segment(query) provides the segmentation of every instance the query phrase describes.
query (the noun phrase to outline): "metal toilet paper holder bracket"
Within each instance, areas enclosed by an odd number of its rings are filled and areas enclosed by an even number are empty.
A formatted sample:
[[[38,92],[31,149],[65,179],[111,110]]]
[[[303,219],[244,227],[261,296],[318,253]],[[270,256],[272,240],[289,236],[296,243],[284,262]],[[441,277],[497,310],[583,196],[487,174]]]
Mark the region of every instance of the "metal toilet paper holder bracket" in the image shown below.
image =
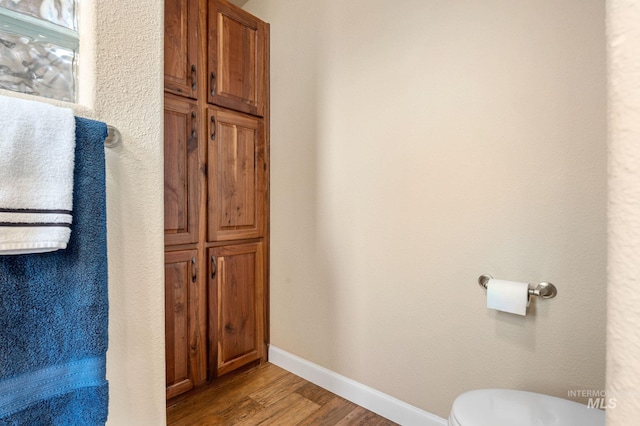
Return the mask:
[[[548,282],[540,282],[532,288],[532,284],[530,284],[528,289],[529,297],[534,296],[540,297],[544,299],[548,299],[553,298],[557,295],[557,289],[552,283]],[[485,289],[487,289],[488,284],[489,280],[493,278],[490,274],[483,274],[478,278],[479,285]]]

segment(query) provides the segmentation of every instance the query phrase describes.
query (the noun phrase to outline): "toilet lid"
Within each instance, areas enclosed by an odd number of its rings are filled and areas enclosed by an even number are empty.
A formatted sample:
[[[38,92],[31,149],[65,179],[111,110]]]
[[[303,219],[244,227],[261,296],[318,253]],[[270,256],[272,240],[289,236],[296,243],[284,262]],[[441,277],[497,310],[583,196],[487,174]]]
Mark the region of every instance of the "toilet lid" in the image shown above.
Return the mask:
[[[457,397],[452,406],[449,424],[453,426],[605,426],[605,412],[601,410],[571,401],[546,395],[516,390],[494,389],[482,389],[467,392]]]

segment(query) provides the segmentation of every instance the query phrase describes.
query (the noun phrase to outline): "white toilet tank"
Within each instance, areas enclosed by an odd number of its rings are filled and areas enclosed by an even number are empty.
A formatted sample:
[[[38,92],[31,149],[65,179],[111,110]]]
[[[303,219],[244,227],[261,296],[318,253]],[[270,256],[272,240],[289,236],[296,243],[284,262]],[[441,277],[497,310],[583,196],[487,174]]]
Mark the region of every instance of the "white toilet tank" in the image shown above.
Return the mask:
[[[482,389],[467,392],[462,394],[454,401],[448,422],[449,426],[605,426],[605,412],[601,410],[571,401],[546,395],[523,391],[499,389]]]

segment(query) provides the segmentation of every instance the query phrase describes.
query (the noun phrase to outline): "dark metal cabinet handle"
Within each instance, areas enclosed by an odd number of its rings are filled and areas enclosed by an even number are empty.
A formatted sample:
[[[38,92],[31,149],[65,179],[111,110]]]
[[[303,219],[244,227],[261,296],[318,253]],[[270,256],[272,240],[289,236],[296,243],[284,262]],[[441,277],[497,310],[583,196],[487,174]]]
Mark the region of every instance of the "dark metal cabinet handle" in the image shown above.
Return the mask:
[[[211,96],[215,96],[216,95],[217,85],[217,79],[216,74],[215,72],[211,72]]]
[[[192,268],[192,282],[195,283],[197,279],[197,268],[196,259],[194,256],[191,260]]]
[[[197,122],[196,118],[197,116],[195,111],[192,111],[191,115],[192,121],[192,132],[191,134],[192,138],[197,138]]]
[[[212,115],[211,118],[211,140],[215,140],[216,134],[216,120],[214,115]]]
[[[191,90],[194,91],[196,90],[197,73],[196,72],[196,65],[192,65],[191,68],[192,79]]]
[[[214,279],[216,278],[217,270],[217,260],[216,256],[212,255],[211,258],[211,278]]]

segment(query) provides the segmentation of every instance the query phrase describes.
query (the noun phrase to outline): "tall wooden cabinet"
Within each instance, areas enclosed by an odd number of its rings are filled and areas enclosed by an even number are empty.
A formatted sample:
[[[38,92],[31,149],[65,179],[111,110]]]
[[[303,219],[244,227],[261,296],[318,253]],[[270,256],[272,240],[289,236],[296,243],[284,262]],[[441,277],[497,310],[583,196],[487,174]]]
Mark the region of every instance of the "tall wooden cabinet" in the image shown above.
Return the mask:
[[[248,364],[265,361],[268,337],[268,264],[269,236],[268,232],[269,180],[268,24],[223,0],[165,0],[165,281],[167,398],[175,396]]]

